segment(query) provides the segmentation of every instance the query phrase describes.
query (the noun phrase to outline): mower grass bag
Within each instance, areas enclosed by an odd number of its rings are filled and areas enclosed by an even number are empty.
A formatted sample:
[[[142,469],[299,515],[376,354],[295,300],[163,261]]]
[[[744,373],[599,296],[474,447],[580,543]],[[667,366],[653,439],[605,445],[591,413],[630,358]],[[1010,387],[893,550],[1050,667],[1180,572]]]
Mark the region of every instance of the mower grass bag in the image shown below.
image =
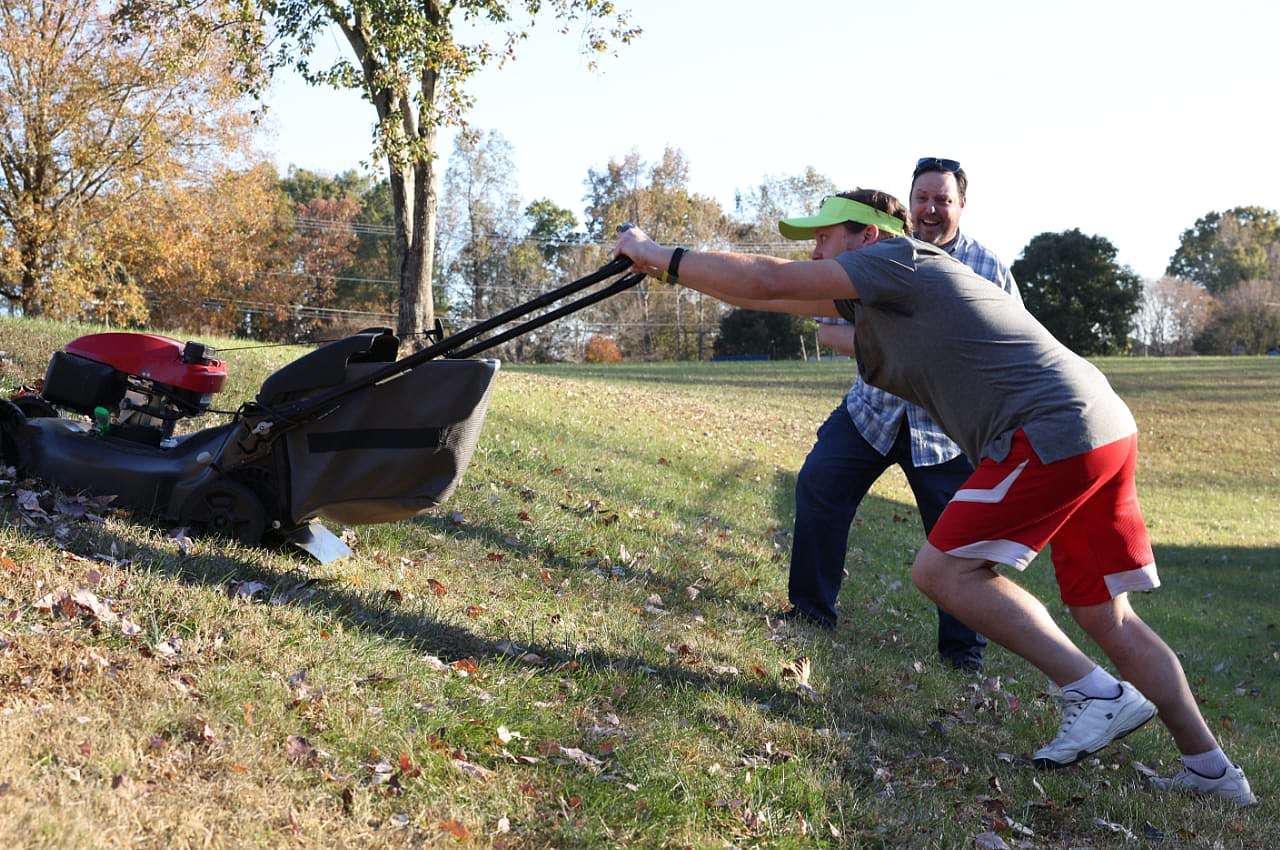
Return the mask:
[[[318,516],[345,524],[393,523],[441,504],[451,495],[466,469],[481,433],[498,360],[432,360],[348,398],[331,412],[289,430],[275,450],[284,454],[289,486],[289,514],[296,522]],[[276,390],[297,366],[306,366],[306,357],[267,380],[258,401],[267,409],[285,400]],[[365,364],[345,365],[346,380],[372,369]]]

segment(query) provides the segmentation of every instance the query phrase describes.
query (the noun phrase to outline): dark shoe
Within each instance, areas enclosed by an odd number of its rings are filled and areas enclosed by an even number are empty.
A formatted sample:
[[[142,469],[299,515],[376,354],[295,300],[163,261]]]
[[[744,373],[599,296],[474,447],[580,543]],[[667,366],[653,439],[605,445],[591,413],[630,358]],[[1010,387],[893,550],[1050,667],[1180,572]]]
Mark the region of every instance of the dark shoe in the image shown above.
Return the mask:
[[[836,629],[836,622],[815,615],[798,607],[792,607],[778,615],[777,619],[783,622],[792,623],[798,623],[831,631]]]
[[[983,662],[983,658],[964,655],[958,655],[956,656],[940,656],[944,664],[965,673],[977,673],[982,670]]]

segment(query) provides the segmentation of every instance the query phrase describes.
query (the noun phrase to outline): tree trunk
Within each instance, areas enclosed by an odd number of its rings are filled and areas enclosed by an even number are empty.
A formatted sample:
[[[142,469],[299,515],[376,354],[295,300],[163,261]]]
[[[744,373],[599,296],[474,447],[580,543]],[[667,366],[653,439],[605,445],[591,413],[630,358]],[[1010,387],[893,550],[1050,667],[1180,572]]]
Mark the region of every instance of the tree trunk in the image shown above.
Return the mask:
[[[20,303],[24,317],[40,316],[44,311],[41,288],[44,268],[41,258],[44,247],[31,240],[23,239],[19,254],[23,260],[21,278]]]

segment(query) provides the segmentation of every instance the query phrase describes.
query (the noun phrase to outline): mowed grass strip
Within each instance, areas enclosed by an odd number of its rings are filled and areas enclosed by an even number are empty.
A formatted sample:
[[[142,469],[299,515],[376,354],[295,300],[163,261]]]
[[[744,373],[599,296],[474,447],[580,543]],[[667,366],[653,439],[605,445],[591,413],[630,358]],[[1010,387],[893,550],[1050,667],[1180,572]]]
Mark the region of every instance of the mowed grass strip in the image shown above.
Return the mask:
[[[170,529],[115,511],[99,522],[59,514],[46,496],[53,522],[33,522],[10,494],[0,498],[0,847],[969,847],[986,831],[1020,847],[1280,847],[1275,791],[1280,785],[1280,621],[1274,599],[1280,583],[1279,359],[1101,360],[1143,427],[1140,487],[1166,587],[1134,603],[1180,653],[1206,713],[1231,755],[1245,765],[1264,803],[1250,812],[1149,791],[1133,763],[1171,772],[1177,759],[1168,735],[1155,724],[1075,769],[1046,775],[1029,770],[1023,759],[1056,731],[1058,715],[1043,678],[1019,659],[993,649],[984,677],[966,677],[935,662],[933,607],[911,588],[906,569],[923,536],[906,483],[895,470],[874,488],[853,529],[841,627],[833,636],[769,620],[784,604],[794,478],[817,426],[847,389],[849,362],[505,367],[473,465],[450,505],[416,521],[354,529],[356,557],[324,568],[288,551],[171,540]],[[40,376],[51,351],[88,328],[0,319],[4,392]],[[228,352],[232,380],[216,405],[232,409],[302,348]],[[1022,578],[1070,629],[1043,557]],[[89,590],[120,620],[68,603],[49,611],[34,603],[61,591]]]

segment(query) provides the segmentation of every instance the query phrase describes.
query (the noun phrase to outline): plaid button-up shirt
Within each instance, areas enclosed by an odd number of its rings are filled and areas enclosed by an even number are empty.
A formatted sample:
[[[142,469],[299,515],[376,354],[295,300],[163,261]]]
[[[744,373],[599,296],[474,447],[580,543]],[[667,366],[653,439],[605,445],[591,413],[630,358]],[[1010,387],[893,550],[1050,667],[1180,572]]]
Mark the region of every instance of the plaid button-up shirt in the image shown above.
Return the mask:
[[[962,454],[960,447],[950,439],[924,409],[866,383],[859,377],[846,396],[846,408],[857,430],[882,455],[888,455],[897,437],[904,412],[909,426],[912,461],[917,468],[946,462]],[[956,259],[1021,301],[1020,295],[1011,272],[989,249],[960,232],[951,245],[943,247]],[[840,320],[832,323],[846,323]]]

